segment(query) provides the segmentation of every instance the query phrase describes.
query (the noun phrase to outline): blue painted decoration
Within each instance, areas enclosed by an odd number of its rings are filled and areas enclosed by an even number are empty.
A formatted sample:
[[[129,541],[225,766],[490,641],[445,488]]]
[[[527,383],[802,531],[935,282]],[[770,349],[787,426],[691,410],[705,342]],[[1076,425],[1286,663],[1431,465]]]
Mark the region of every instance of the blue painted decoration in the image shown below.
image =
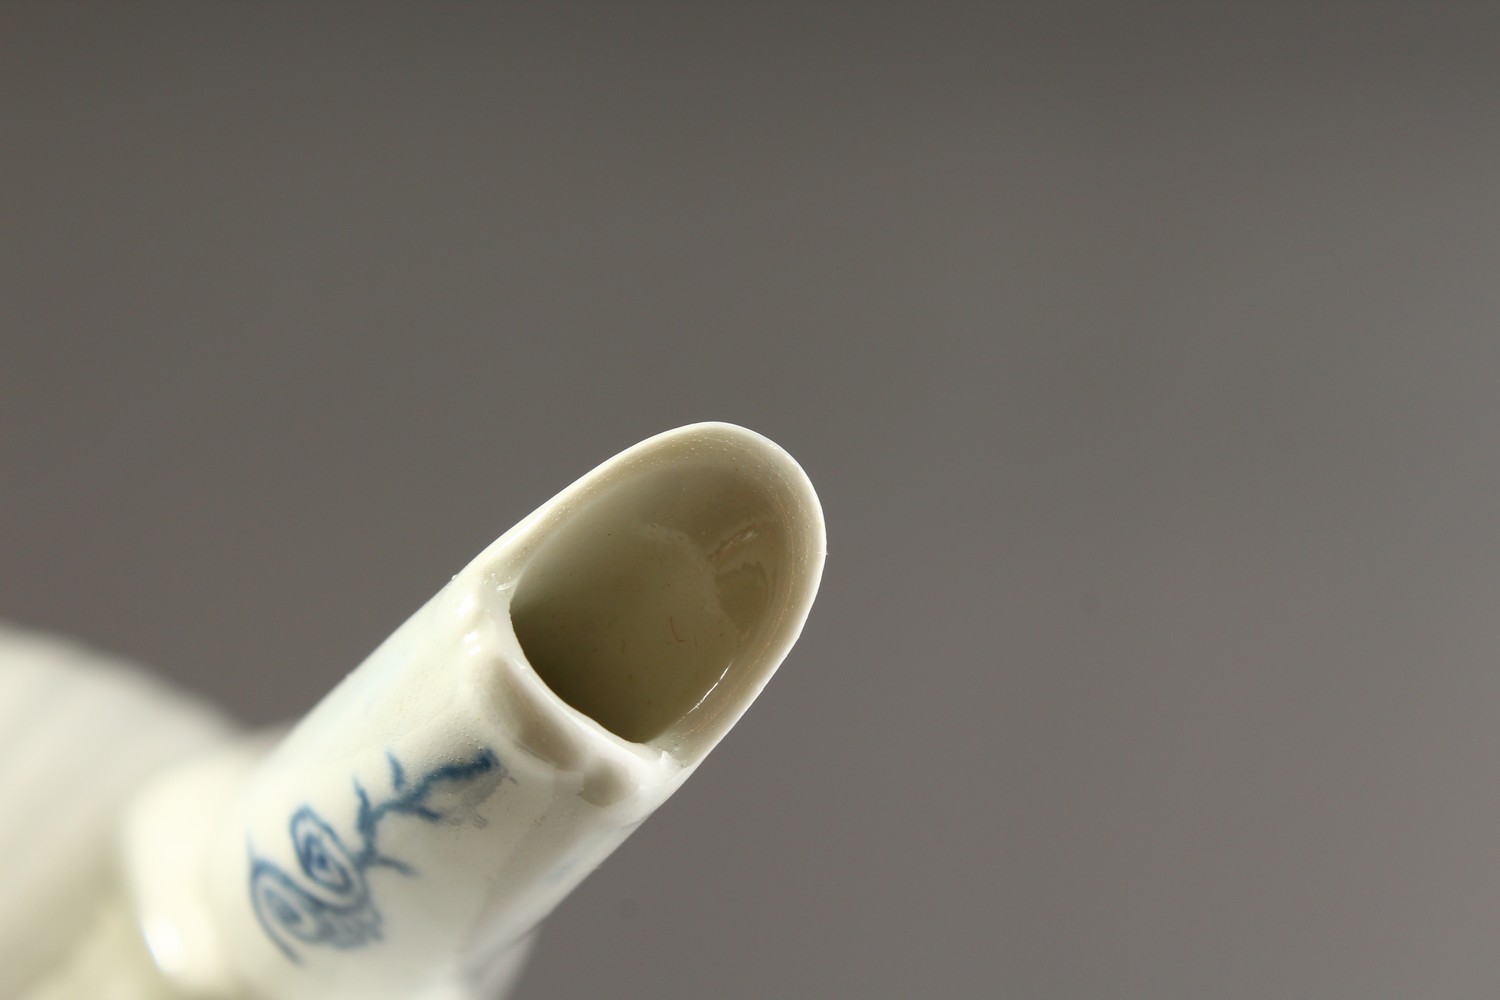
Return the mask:
[[[356,779],[353,786],[359,803],[355,832],[359,840],[358,850],[350,850],[337,833],[314,809],[304,804],[291,817],[289,830],[299,871],[292,873],[250,851],[249,887],[253,908],[266,934],[291,962],[301,964],[301,957],[291,942],[345,949],[359,948],[382,938],[382,916],[371,893],[367,872],[374,867],[389,868],[409,877],[417,874],[409,864],[380,853],[376,842],[381,824],[395,814],[433,823],[485,825],[476,809],[509,774],[492,750],[484,749],[468,761],[444,765],[411,785],[400,762],[387,752],[394,796],[376,804]]]

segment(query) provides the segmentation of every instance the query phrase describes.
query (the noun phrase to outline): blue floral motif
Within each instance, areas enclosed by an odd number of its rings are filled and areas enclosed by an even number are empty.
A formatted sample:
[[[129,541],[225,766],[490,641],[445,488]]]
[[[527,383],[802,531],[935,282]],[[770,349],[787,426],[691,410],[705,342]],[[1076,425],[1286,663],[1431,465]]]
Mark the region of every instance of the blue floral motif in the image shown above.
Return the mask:
[[[391,815],[406,815],[431,823],[485,825],[477,809],[509,774],[492,750],[484,749],[468,761],[444,765],[410,785],[400,762],[388,753],[394,796],[376,804],[356,779],[353,786],[359,803],[356,830],[361,846],[352,852],[332,827],[307,804],[292,815],[289,831],[299,871],[293,874],[250,850],[249,888],[253,907],[264,931],[289,960],[300,965],[301,958],[291,941],[351,950],[382,939],[382,916],[372,897],[366,872],[379,865],[411,877],[416,873],[408,864],[380,853],[376,842],[380,824]]]

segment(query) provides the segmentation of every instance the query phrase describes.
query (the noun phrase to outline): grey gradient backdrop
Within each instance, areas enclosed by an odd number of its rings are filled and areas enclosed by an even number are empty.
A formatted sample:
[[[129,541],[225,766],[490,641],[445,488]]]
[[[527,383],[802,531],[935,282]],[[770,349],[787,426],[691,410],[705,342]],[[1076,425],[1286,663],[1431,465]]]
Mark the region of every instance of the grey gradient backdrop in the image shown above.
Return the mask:
[[[288,717],[312,702],[491,538],[597,461],[651,433],[700,418],[731,419],[770,434],[799,457],[821,491],[832,539],[823,592],[802,642],[761,700],[690,785],[556,913],[524,982],[524,997],[1495,997],[1500,986],[1500,29],[1496,6],[932,6],[3,4],[0,26],[0,614],[133,656],[256,723]]]

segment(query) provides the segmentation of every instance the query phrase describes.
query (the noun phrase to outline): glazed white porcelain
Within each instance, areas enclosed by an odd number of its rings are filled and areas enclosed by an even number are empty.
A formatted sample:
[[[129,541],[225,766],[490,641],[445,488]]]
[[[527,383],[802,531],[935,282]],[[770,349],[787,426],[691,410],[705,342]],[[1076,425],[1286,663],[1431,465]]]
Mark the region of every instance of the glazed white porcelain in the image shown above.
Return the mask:
[[[810,482],[790,456],[762,436],[728,424],[697,424],[656,436],[610,460],[560,494],[487,548],[289,732],[226,740],[224,725],[195,705],[171,703],[174,755],[219,741],[136,792],[133,778],[97,807],[102,816],[130,797],[122,822],[119,888],[92,874],[89,920],[72,913],[45,953],[6,983],[30,988],[29,1000],[196,997],[248,1000],[465,1000],[504,993],[540,920],[683,783],[757,696],[800,633],[820,580],[825,548],[822,514]],[[19,914],[32,893],[0,897],[0,969],[29,945]]]
[[[69,643],[0,626],[0,744],[6,748],[0,759],[0,855],[7,859],[0,875],[0,998],[16,998],[37,981],[56,972],[84,936],[114,883],[115,844],[122,812],[152,774],[189,754],[206,752],[233,736],[233,726],[210,709],[170,690],[129,665]]]

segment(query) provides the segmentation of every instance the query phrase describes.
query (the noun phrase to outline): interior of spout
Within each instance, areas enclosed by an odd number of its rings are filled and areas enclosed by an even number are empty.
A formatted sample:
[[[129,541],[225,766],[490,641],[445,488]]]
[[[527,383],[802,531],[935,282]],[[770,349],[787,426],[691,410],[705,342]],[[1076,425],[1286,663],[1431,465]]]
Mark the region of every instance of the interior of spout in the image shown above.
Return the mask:
[[[813,543],[804,507],[781,467],[739,449],[698,447],[616,470],[557,523],[526,564],[515,586],[510,615],[521,647],[537,675],[563,700],[624,740],[675,747],[729,713],[728,726],[759,689],[799,630],[808,601],[805,565]]]

